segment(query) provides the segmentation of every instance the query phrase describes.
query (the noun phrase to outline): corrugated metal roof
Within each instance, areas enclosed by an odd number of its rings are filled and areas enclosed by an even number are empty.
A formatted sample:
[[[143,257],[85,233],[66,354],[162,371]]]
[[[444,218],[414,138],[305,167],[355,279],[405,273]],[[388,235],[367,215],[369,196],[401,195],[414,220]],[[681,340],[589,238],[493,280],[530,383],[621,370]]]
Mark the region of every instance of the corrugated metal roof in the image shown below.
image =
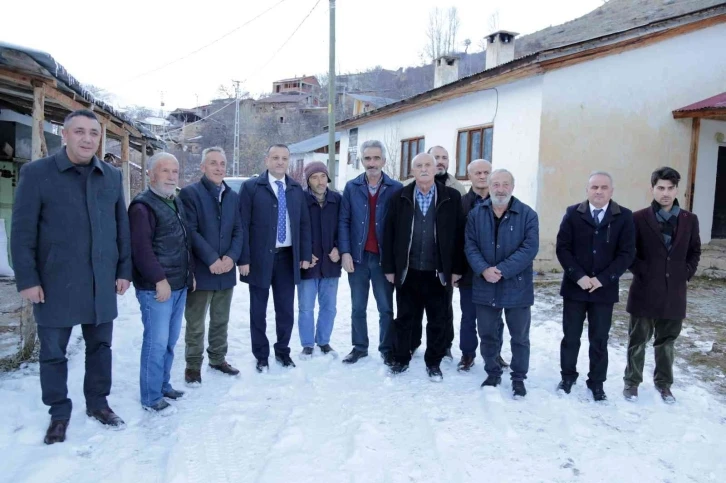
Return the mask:
[[[48,53],[0,41],[0,65],[4,65],[47,77],[53,77],[58,82],[60,87],[73,92],[89,102],[94,104],[124,122],[133,126],[141,132],[145,139],[150,141],[159,149],[165,149],[166,145],[161,139],[144,126],[136,122],[110,105],[97,98],[88,90]]]
[[[328,146],[328,133],[327,132],[317,136],[292,144],[288,146],[291,154],[309,153],[321,148]],[[337,143],[340,140],[341,132],[335,132],[335,139]]]
[[[714,96],[689,105],[676,110],[673,112],[685,112],[705,110],[722,110],[726,111],[726,92]]]
[[[345,94],[348,96],[363,102],[367,102],[377,107],[381,107],[392,103],[397,102],[397,99],[386,98],[366,95],[360,94]]]

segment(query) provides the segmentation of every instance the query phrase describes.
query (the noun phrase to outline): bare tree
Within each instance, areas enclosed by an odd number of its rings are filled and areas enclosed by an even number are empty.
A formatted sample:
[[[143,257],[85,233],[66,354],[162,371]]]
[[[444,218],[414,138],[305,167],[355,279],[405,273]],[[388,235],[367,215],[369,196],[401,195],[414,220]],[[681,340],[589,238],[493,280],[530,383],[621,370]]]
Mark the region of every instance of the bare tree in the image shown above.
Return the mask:
[[[398,123],[388,127],[384,134],[383,143],[387,151],[386,160],[382,170],[391,178],[396,180],[400,180],[400,171],[399,154],[401,143],[399,132],[400,130]]]
[[[426,32],[426,36],[427,40],[424,49],[423,56],[428,62],[432,62],[441,56],[454,52],[456,45],[456,38],[460,25],[460,21],[456,7],[450,7],[447,9],[440,9],[436,7],[429,12],[429,23]]]
[[[499,10],[495,10],[489,17],[487,21],[488,34],[494,33],[499,30],[500,21],[499,20]],[[485,37],[480,40],[479,46],[482,51],[486,50],[487,46],[487,37]]]

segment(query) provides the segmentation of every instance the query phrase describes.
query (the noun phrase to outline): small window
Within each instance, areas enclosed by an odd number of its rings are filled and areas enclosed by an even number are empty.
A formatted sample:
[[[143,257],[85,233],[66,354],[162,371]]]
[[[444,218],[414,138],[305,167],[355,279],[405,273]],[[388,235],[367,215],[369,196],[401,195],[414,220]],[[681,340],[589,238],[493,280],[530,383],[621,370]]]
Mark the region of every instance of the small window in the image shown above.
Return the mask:
[[[401,160],[400,179],[403,180],[407,179],[411,176],[410,171],[411,160],[419,153],[424,152],[425,146],[425,137],[419,137],[417,138],[410,138],[401,141]]]
[[[477,159],[486,159],[492,162],[493,126],[484,126],[484,127],[462,130],[458,131],[456,158],[456,177],[459,179],[468,179],[467,169],[470,162]]]

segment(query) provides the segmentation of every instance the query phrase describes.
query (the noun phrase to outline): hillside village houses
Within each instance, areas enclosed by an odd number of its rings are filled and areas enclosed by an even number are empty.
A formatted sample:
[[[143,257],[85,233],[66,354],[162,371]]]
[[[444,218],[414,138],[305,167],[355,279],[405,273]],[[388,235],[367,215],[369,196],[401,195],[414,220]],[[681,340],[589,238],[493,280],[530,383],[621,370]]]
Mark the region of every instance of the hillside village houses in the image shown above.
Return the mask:
[[[408,178],[409,163],[415,154],[438,144],[450,150],[450,172],[466,182],[466,167],[472,159],[483,157],[512,172],[516,178],[515,195],[534,208],[540,216],[540,248],[537,263],[540,270],[560,269],[554,253],[555,236],[566,207],[584,199],[588,174],[594,170],[607,170],[613,174],[617,202],[635,210],[650,204],[650,173],[659,166],[670,165],[682,173],[680,201],[699,216],[702,242],[707,243],[714,237],[726,237],[726,96],[710,99],[726,90],[726,2],[709,0],[680,1],[614,0],[576,20],[517,39],[516,32],[498,31],[488,36],[486,70],[457,80],[457,58],[444,58],[437,62],[434,89],[337,123],[336,130],[341,131],[340,151],[348,161],[341,164],[340,178],[349,181],[364,171],[357,150],[368,139],[380,139],[386,146],[390,157],[386,170],[397,179]]]

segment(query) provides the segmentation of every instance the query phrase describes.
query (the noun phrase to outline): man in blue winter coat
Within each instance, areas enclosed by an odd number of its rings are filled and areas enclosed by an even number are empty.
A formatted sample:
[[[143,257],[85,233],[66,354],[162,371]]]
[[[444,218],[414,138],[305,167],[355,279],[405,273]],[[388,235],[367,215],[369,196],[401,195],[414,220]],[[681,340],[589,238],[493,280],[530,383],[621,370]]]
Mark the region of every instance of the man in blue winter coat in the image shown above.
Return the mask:
[[[223,179],[226,173],[227,163],[226,156],[221,147],[210,147],[202,152],[201,170],[203,174],[201,180],[182,189],[179,196],[185,207],[188,227],[191,235],[195,264],[196,290],[187,295],[185,314],[186,322],[185,383],[192,386],[201,384],[201,367],[203,359],[206,314],[209,310],[208,349],[209,367],[224,374],[236,375],[240,372],[226,361],[228,324],[233,291],[237,281],[235,267],[242,250],[242,228],[239,210],[238,194],[228,187]]]
[[[529,368],[531,308],[534,302],[533,275],[533,261],[539,250],[539,226],[536,212],[511,194],[514,188],[514,176],[506,169],[496,169],[489,175],[490,197],[470,211],[466,227],[465,252],[474,276],[472,299],[476,307],[476,316],[487,377],[482,386],[497,386],[501,383],[502,367],[497,357],[501,347],[499,327],[502,311],[504,314],[511,338],[512,359],[510,364],[513,394],[516,399],[527,395],[524,383]]]
[[[604,389],[608,363],[607,345],[612,319],[613,306],[619,299],[619,279],[635,258],[635,236],[632,212],[611,199],[614,188],[611,175],[605,172],[593,172],[589,178],[587,188],[587,200],[567,208],[557,236],[556,253],[564,271],[560,294],[563,298],[563,337],[560,350],[562,379],[557,389],[569,394],[578,376],[576,368],[585,316],[588,320],[588,330],[590,367],[587,383],[595,401],[606,401]]]
[[[241,215],[243,234],[242,253],[238,262],[241,281],[249,284],[250,300],[250,329],[253,354],[257,360],[256,368],[259,373],[269,371],[268,360],[270,349],[266,333],[266,315],[270,289],[272,289],[275,309],[277,341],[274,346],[275,358],[280,365],[287,368],[296,367],[290,356],[289,343],[294,323],[294,297],[295,287],[300,281],[300,270],[309,268],[312,257],[310,218],[306,197],[301,185],[286,174],[289,164],[289,149],[285,144],[275,144],[268,149],[265,161],[267,169],[260,176],[246,181],[241,188],[239,207]]]
[[[304,176],[307,182],[306,200],[310,212],[312,248],[312,262],[309,268],[301,271],[301,280],[298,286],[298,300],[299,306],[298,327],[302,350],[301,359],[310,358],[313,354],[315,343],[323,354],[337,355],[330,345],[330,339],[336,314],[336,304],[338,284],[341,274],[340,254],[338,248],[338,217],[341,204],[341,195],[328,189],[329,178],[327,166],[321,162],[313,162],[304,167]],[[317,324],[315,324],[314,311],[316,297],[319,303]]]
[[[393,193],[402,187],[401,183],[392,179],[382,171],[386,161],[385,147],[379,140],[369,140],[362,143],[361,150],[365,172],[347,183],[344,190],[339,222],[339,249],[341,253],[343,269],[348,273],[352,303],[351,325],[353,350],[342,360],[347,364],[353,364],[363,357],[367,357],[369,344],[367,320],[368,297],[372,287],[379,314],[379,340],[378,349],[386,365],[390,366],[394,364],[393,346],[395,337],[392,327],[393,317],[393,295],[394,285],[386,279],[381,263],[385,221]]]

